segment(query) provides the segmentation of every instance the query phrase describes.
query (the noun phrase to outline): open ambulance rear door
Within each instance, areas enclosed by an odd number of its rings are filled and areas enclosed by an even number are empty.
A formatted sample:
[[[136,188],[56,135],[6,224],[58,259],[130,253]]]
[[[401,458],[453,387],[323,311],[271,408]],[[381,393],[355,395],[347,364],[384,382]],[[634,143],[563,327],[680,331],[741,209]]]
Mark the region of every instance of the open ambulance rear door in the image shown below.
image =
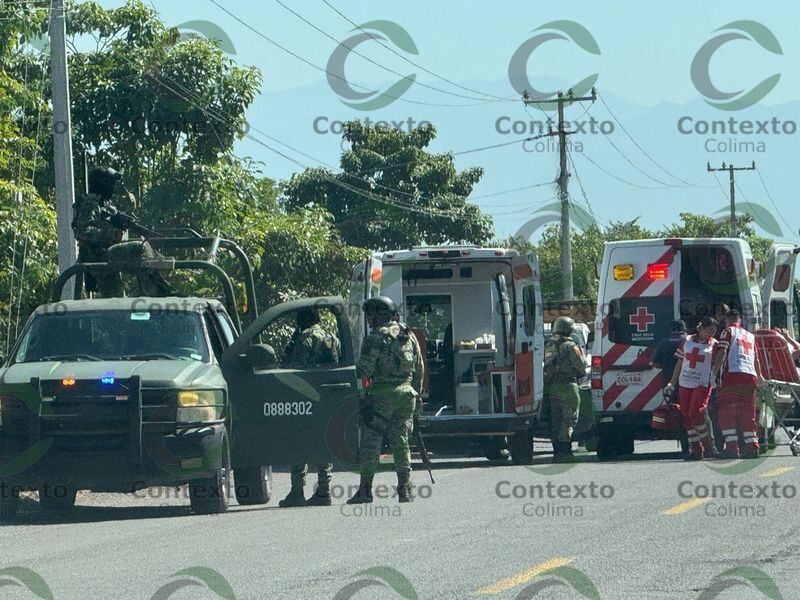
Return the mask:
[[[786,328],[795,335],[794,294],[795,271],[797,255],[795,246],[790,244],[774,244],[770,251],[765,271],[765,279],[761,291],[761,296],[763,311],[763,326],[767,328]]]
[[[370,257],[355,266],[350,278],[347,310],[355,361],[357,362],[360,356],[360,351],[363,340],[367,332],[366,322],[362,307],[365,300],[380,295],[382,276],[382,261],[376,257]]]
[[[670,335],[670,325],[678,312],[680,272],[679,245],[661,240],[654,241],[612,244],[607,244],[601,273],[598,324],[599,343],[594,348],[600,351],[593,356],[592,383],[595,413],[623,412],[635,413],[656,408],[662,401],[662,385],[661,372],[650,365],[657,343]]]
[[[543,310],[539,280],[540,273],[537,256],[532,253],[527,256],[517,256],[512,259],[512,273],[514,284],[515,301],[514,364],[516,384],[515,409],[517,413],[529,413],[535,411],[543,394],[543,357],[544,353]]]

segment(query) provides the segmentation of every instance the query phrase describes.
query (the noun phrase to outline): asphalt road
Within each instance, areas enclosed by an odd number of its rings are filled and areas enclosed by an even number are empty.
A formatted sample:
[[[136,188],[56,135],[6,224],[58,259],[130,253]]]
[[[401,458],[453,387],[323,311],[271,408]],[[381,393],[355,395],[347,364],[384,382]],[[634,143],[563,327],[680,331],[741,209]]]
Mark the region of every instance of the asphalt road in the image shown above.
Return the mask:
[[[419,465],[413,476],[420,498],[406,506],[386,497],[364,507],[345,506],[346,487],[358,485],[356,473],[335,474],[334,507],[279,509],[276,502],[289,490],[288,473],[275,474],[273,502],[264,507],[234,507],[224,516],[197,517],[189,514],[188,502],[173,491],[151,489],[147,497],[82,494],[74,511],[66,515],[43,514],[31,500],[17,524],[0,526],[0,569],[23,567],[38,573],[55,598],[299,598],[303,599],[460,598],[800,598],[800,500],[792,495],[799,485],[800,462],[782,446],[771,455],[755,461],[689,463],[678,460],[673,442],[638,443],[634,460],[599,464],[593,454],[581,456],[579,464],[552,466],[544,454],[530,468],[475,459],[437,459],[433,487]],[[28,570],[0,571],[0,598],[36,598],[26,587],[41,586]],[[394,485],[392,472],[378,474],[375,484]]]

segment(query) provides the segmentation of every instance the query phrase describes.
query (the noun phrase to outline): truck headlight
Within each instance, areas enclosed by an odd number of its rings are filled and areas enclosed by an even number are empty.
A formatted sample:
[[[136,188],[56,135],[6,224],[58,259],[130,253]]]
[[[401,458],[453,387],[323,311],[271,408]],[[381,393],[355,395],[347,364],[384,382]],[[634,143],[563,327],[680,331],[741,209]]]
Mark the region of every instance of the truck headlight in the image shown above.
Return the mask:
[[[224,395],[222,391],[218,390],[201,390],[199,391],[180,391],[178,394],[178,401],[177,420],[179,423],[202,422],[216,421],[220,419],[224,408]]]

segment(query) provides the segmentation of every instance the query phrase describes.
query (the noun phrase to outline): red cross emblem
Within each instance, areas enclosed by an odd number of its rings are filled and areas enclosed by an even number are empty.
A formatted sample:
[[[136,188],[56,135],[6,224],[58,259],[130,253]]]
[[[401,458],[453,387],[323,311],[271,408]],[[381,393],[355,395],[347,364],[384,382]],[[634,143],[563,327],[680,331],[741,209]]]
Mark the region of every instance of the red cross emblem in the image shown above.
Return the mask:
[[[646,307],[638,307],[636,315],[630,315],[629,320],[629,325],[635,325],[637,329],[637,332],[642,333],[647,332],[651,324],[655,323],[655,315],[649,312]]]
[[[705,363],[705,356],[699,352],[698,348],[695,346],[690,354],[686,355],[685,358],[689,363],[690,368],[695,369],[698,363]]]
[[[754,345],[748,338],[744,337],[740,337],[737,341],[739,346],[746,355],[751,355]]]

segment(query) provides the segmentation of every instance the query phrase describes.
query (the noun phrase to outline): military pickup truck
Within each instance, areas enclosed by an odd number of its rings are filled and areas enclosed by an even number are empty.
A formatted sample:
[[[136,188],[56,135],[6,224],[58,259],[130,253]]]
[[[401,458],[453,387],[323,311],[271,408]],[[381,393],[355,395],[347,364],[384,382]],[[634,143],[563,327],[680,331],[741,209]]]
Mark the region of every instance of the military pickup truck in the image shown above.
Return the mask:
[[[257,311],[249,262],[237,245],[219,238],[204,238],[195,234],[185,238],[158,239],[161,248],[210,251],[206,259],[159,259],[138,267],[166,273],[182,269],[209,272],[221,284],[223,301],[205,297],[180,297],[82,298],[82,277],[100,272],[136,273],[136,264],[78,264],[67,270],[54,285],[53,302],[37,308],[7,358],[0,361],[0,519],[10,519],[17,515],[20,491],[37,490],[43,510],[65,510],[74,506],[77,490],[132,493],[149,486],[187,484],[194,513],[217,513],[227,510],[231,487],[231,436],[233,422],[227,384],[219,362],[242,330],[241,319],[254,320]],[[270,500],[271,470],[266,466],[249,464],[237,469],[235,492],[240,504],[264,503]],[[237,299],[234,285],[215,259],[218,248],[228,249],[239,262],[244,278],[245,298]],[[73,300],[59,300],[66,284],[73,276],[77,281]]]
[[[183,238],[162,238],[150,241],[160,252],[188,250],[191,256],[182,260],[160,257],[140,265],[103,263],[77,264],[64,272],[54,286],[53,302],[35,310],[8,358],[0,361],[0,520],[13,518],[19,509],[19,492],[37,490],[43,510],[67,510],[75,504],[77,490],[131,493],[145,487],[187,485],[193,512],[200,514],[226,511],[232,488],[239,504],[264,504],[271,498],[272,465],[334,462],[341,466],[355,464],[358,439],[358,396],[354,349],[344,300],[335,296],[289,301],[258,315],[252,273],[246,255],[231,241],[193,235]],[[184,269],[213,276],[222,292],[219,300],[205,296],[171,297],[82,298],[82,278],[112,271],[139,277],[141,268],[167,275]],[[300,314],[312,309],[323,327],[340,341],[341,352],[320,364],[293,365],[290,349]],[[219,248],[230,250],[236,260],[225,265],[242,275],[242,285],[235,286],[215,256]],[[69,279],[76,279],[74,300],[59,301]],[[198,251],[208,251],[206,258],[197,259]]]

